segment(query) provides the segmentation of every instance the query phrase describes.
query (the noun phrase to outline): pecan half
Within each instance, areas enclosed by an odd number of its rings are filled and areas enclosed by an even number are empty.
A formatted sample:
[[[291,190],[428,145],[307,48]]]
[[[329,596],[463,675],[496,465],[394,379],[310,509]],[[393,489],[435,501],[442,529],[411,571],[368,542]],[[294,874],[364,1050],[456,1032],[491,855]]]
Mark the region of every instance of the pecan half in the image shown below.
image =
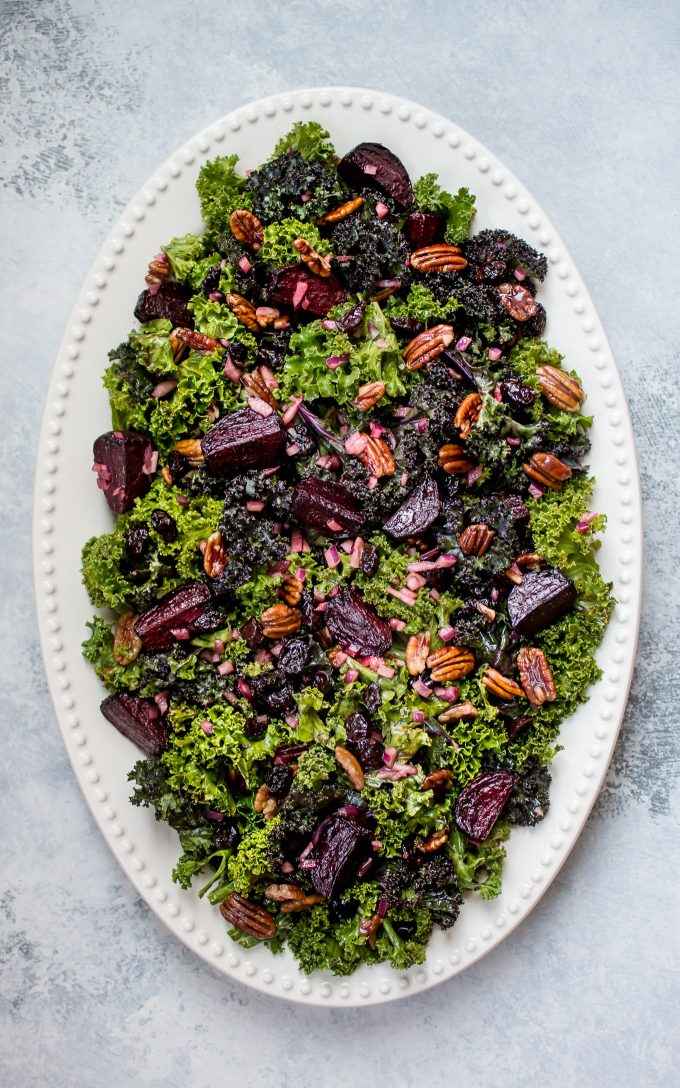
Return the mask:
[[[505,701],[511,701],[523,695],[522,689],[516,682],[502,674],[493,668],[489,668],[480,680],[488,689],[492,694]]]
[[[536,374],[543,394],[550,403],[563,410],[572,412],[579,411],[581,403],[585,400],[584,390],[578,381],[563,371],[552,366],[547,365],[538,368]]]
[[[407,368],[411,370],[416,370],[420,369],[437,357],[452,343],[455,334],[452,326],[445,324],[441,324],[425,330],[412,339],[403,350],[402,354],[405,360]]]
[[[345,748],[341,746],[337,746],[334,750],[335,757],[338,763],[355,789],[360,792],[363,790],[365,782],[363,770],[357,759]]]
[[[230,229],[237,240],[247,245],[256,252],[260,249],[264,239],[264,227],[260,220],[248,209],[236,209],[231,214],[229,220]]]
[[[474,705],[467,701],[452,706],[438,716],[437,720],[442,723],[476,717],[478,712]]]
[[[263,783],[258,789],[254,797],[253,806],[255,812],[262,813],[265,805],[271,799],[271,794],[267,785]]]
[[[169,259],[165,253],[159,253],[149,262],[147,272],[145,277],[145,281],[150,287],[159,284],[167,282],[171,273],[171,267]]]
[[[532,552],[526,552],[528,553],[523,553],[516,558],[515,563],[521,571],[528,570],[536,570],[540,568],[542,558],[538,553]]]
[[[274,307],[266,306],[258,306],[256,309],[256,318],[261,328],[266,328],[270,326],[278,327],[277,323],[281,318],[280,311]]]
[[[235,893],[231,893],[220,906],[220,911],[225,920],[236,928],[258,940],[270,939],[276,934],[277,926],[272,916],[266,909]]]
[[[175,335],[175,330],[170,332],[168,337],[173,357],[174,363],[179,363],[189,351],[188,344],[183,340],[179,338]]]
[[[408,671],[412,676],[417,676],[426,668],[430,647],[430,632],[423,632],[410,637],[407,644],[405,654],[405,658]]]
[[[421,273],[458,271],[464,269],[468,263],[467,259],[463,256],[459,247],[445,243],[437,243],[417,249],[410,256],[410,265]]]
[[[265,897],[275,902],[281,902],[299,901],[305,898],[305,892],[295,884],[282,883],[280,884],[273,883],[266,888],[264,892]]]
[[[533,454],[527,464],[523,465],[523,470],[527,476],[543,486],[556,490],[560,489],[563,483],[573,475],[571,469],[552,454],[540,452]]]
[[[377,935],[382,924],[382,918],[380,914],[376,912],[364,926],[362,930],[365,934],[367,938],[367,943],[372,950],[376,950],[377,946]]]
[[[172,340],[186,344],[189,348],[205,354],[211,354],[222,347],[218,341],[199,332],[181,327],[174,328],[170,335]]]
[[[468,674],[474,669],[475,663],[474,656],[471,651],[465,648],[454,646],[448,646],[436,650],[428,656],[426,664],[431,671],[432,679],[439,682],[455,680]]]
[[[463,447],[456,444],[445,444],[438,450],[438,461],[439,467],[448,474],[453,475],[467,475],[474,467],[474,463],[469,460]]]
[[[481,557],[487,552],[496,534],[494,530],[489,529],[487,525],[483,523],[476,523],[465,528],[458,538],[460,548],[464,555],[468,556],[475,555]]]
[[[254,370],[243,374],[241,378],[241,382],[251,395],[257,397],[274,408],[278,406],[272,392],[267,385],[259,369],[259,367]]]
[[[112,654],[116,662],[125,668],[138,657],[142,647],[142,641],[136,634],[134,627],[136,617],[133,611],[129,610],[122,613],[117,619],[112,648]]]
[[[175,443],[173,447],[174,451],[186,458],[191,467],[199,467],[203,465],[205,460],[202,450],[200,439],[184,439]]]
[[[223,546],[223,541],[221,532],[217,531],[210,535],[207,541],[203,557],[203,565],[205,573],[211,578],[215,578],[223,573],[226,565],[226,557]]]
[[[263,633],[267,638],[278,639],[295,633],[301,628],[302,617],[299,610],[291,607],[284,603],[278,603],[265,610],[259,618]]]
[[[450,832],[448,827],[434,832],[426,839],[418,843],[417,847],[418,851],[425,853],[431,853],[436,851],[446,844],[449,838]]]
[[[327,213],[321,217],[317,221],[319,225],[333,224],[345,219],[351,215],[363,205],[364,201],[364,197],[357,197],[343,204],[337,208]]]
[[[365,446],[357,456],[366,469],[375,477],[390,476],[394,474],[396,465],[390,448],[383,439],[367,436]]]
[[[422,790],[432,790],[435,798],[441,797],[450,788],[452,780],[452,772],[448,769],[441,769],[433,772],[426,776],[422,783]]]
[[[478,421],[482,408],[482,401],[481,397],[476,391],[467,395],[461,403],[456,413],[454,420],[454,425],[459,432],[461,439],[466,439],[471,432],[473,425]]]
[[[360,411],[367,411],[375,405],[383,396],[385,392],[385,383],[379,380],[364,384],[360,387],[355,398],[355,403]]]
[[[517,663],[523,689],[531,705],[541,706],[544,702],[553,702],[556,698],[557,692],[553,677],[545,655],[542,650],[534,647],[523,647],[518,654]]]
[[[517,283],[507,283],[499,284],[497,289],[501,305],[509,315],[519,322],[525,322],[537,314],[538,304],[527,288]]]
[[[302,899],[290,900],[281,904],[281,908],[282,913],[292,913],[306,910],[313,906],[325,901],[325,896],[315,893],[306,895]]]
[[[321,277],[328,277],[331,273],[331,263],[329,257],[320,255],[304,238],[297,238],[293,240],[293,246],[300,255],[302,260],[313,273]]]
[[[298,605],[302,597],[303,588],[303,584],[298,578],[293,575],[288,575],[283,578],[278,591],[279,596],[291,607]]]
[[[260,332],[260,326],[257,320],[256,311],[252,303],[242,296],[231,292],[226,294],[225,298],[228,305],[240,323],[253,332]]]

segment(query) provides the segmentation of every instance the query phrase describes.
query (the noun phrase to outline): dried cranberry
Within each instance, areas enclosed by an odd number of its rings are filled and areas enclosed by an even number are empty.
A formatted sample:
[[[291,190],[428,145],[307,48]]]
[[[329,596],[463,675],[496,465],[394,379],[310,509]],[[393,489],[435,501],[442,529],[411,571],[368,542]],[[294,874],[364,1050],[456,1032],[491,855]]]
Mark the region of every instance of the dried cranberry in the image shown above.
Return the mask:
[[[337,327],[339,331],[351,334],[358,334],[362,329],[366,311],[366,302],[360,302],[337,320]]]
[[[293,711],[295,707],[292,689],[286,676],[279,672],[269,671],[250,678],[250,683],[256,703],[265,710],[274,714],[287,713]]]
[[[360,560],[360,570],[369,577],[373,577],[378,571],[380,563],[380,557],[377,548],[373,545],[367,545],[362,554]]]
[[[501,391],[504,399],[516,408],[525,408],[531,406],[536,399],[537,395],[536,391],[529,386],[514,378],[503,380],[500,384]]]
[[[325,668],[319,668],[313,672],[309,678],[309,686],[316,688],[324,694],[328,693],[331,689],[332,685],[332,676],[330,670]]]
[[[257,619],[251,618],[242,625],[239,632],[249,648],[254,649],[261,645],[264,640],[264,635],[260,624]]]
[[[221,821],[217,822],[213,831],[211,844],[214,851],[230,849],[235,848],[240,840],[241,836],[239,831],[233,820],[226,818]]]
[[[531,722],[531,717],[527,715],[519,715],[518,717],[507,719],[506,726],[509,739],[514,740],[520,733],[526,729]]]
[[[538,302],[536,314],[523,326],[521,336],[531,338],[537,338],[542,336],[545,329],[547,318],[546,310],[542,304]]]
[[[348,920],[354,916],[358,909],[358,904],[356,900],[350,896],[337,895],[330,900],[328,907],[328,917],[331,922],[335,923]]]
[[[461,791],[456,802],[455,813],[455,821],[462,832],[473,842],[482,842],[489,836],[503,809],[518,778],[517,774],[506,771],[487,772],[471,782]]]
[[[376,682],[371,682],[366,689],[364,700],[367,709],[370,714],[374,714],[379,708],[382,702],[382,698],[380,685]]]
[[[126,530],[125,535],[125,542],[127,559],[130,566],[134,571],[140,566],[148,551],[150,535],[145,526],[133,526]]]
[[[267,728],[268,720],[265,715],[253,716],[248,717],[245,724],[243,732],[246,737],[251,740],[255,740],[263,736]]]
[[[152,512],[150,519],[150,523],[152,527],[165,542],[169,543],[175,540],[177,536],[177,525],[172,516],[162,509],[158,508]]]
[[[208,294],[219,290],[220,279],[222,271],[220,265],[215,265],[210,268],[200,284],[200,289],[203,294]]]
[[[282,672],[292,675],[298,675],[303,672],[307,662],[309,654],[309,644],[302,638],[292,638],[285,642],[277,661],[278,667]]]
[[[176,482],[180,480],[185,476],[189,469],[189,465],[187,459],[177,452],[173,450],[169,455],[167,465],[173,481]]]
[[[392,328],[398,336],[406,337],[410,339],[414,337],[424,330],[424,324],[411,317],[390,317],[389,320]]]
[[[280,799],[287,795],[293,782],[293,772],[291,768],[283,763],[273,765],[266,779],[266,785],[272,797]]]
[[[195,620],[190,625],[191,632],[197,634],[208,634],[219,630],[225,627],[227,623],[227,616],[222,612],[213,608],[208,608]]]

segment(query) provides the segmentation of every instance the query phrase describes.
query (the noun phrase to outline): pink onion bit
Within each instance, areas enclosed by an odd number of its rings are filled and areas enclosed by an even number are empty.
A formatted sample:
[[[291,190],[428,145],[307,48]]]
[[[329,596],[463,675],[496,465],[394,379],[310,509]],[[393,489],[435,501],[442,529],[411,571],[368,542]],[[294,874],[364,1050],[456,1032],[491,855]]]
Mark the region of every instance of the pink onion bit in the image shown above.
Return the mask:
[[[376,203],[375,210],[378,218],[383,219],[389,214],[389,208],[383,201],[379,201]]]

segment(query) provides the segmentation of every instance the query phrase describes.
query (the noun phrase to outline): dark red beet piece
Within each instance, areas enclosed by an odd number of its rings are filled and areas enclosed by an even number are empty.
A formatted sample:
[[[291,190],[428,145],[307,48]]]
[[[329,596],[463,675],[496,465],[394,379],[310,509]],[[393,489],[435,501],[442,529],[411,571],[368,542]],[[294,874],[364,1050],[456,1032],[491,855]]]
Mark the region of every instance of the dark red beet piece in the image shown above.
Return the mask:
[[[191,293],[179,283],[171,281],[159,285],[158,290],[153,294],[147,289],[139,295],[133,315],[143,324],[159,318],[169,319],[174,327],[178,326],[194,329],[194,318],[187,306],[188,301]]]
[[[348,490],[340,484],[311,477],[299,484],[293,496],[292,509],[295,519],[303,526],[328,536],[336,532],[357,533],[365,519],[359,508],[357,502]],[[333,529],[333,525],[341,527]]]
[[[195,621],[209,606],[211,599],[210,591],[205,584],[194,581],[176,588],[162,598],[156,605],[139,616],[134,625],[135,632],[141,640],[146,650],[162,650],[172,645],[174,638],[171,631],[187,627]]]
[[[302,309],[314,315],[323,317],[334,307],[343,303],[349,298],[348,292],[333,275],[322,278],[311,273],[303,264],[293,264],[274,271],[269,283],[269,301],[276,305],[291,307],[295,310]]]
[[[381,656],[390,648],[392,641],[392,633],[389,623],[381,618],[354,588],[343,587],[329,602],[325,614],[327,626],[332,637],[341,647],[361,656]]]
[[[414,211],[407,218],[404,225],[404,232],[410,245],[413,250],[430,245],[435,242],[442,240],[444,222],[441,216],[430,212]]]
[[[253,468],[262,469],[272,467],[280,462],[285,455],[286,433],[276,412],[264,418],[249,408],[245,408],[223,417],[208,431],[202,440],[201,446],[208,471],[215,475],[233,475]]]
[[[418,535],[426,531],[439,515],[440,509],[440,497],[437,483],[434,479],[426,478],[419,486],[412,491],[406,500],[383,524],[383,530],[398,540]]]
[[[330,899],[334,895],[348,887],[355,880],[359,866],[370,856],[370,836],[364,828],[354,820],[337,815],[333,815],[326,819],[320,833],[312,856],[317,863],[315,868],[310,870],[311,879],[316,891]]]
[[[149,487],[152,450],[151,442],[145,435],[135,432],[110,431],[98,437],[93,445],[94,469],[97,473],[99,487],[103,492],[109,507],[116,515],[130,511],[136,498],[146,493]]]
[[[115,726],[123,735],[134,743],[149,757],[158,756],[167,749],[167,729],[159,719],[159,712],[154,702],[128,693],[119,693],[108,696],[101,704],[101,711],[105,718]]]
[[[508,597],[508,613],[513,629],[526,637],[548,626],[573,607],[576,599],[576,590],[573,582],[555,568],[547,568],[541,571],[526,573],[519,585],[514,586]]]
[[[509,771],[497,771],[483,774],[468,784],[461,792],[456,802],[455,813],[455,821],[462,832],[472,841],[477,843],[482,842],[487,838],[501,813],[519,776]]]
[[[380,187],[392,197],[401,207],[409,207],[413,204],[414,196],[409,176],[401,160],[391,151],[383,145],[369,142],[359,144],[342,158],[338,164],[338,171],[341,177],[351,185],[358,186]]]

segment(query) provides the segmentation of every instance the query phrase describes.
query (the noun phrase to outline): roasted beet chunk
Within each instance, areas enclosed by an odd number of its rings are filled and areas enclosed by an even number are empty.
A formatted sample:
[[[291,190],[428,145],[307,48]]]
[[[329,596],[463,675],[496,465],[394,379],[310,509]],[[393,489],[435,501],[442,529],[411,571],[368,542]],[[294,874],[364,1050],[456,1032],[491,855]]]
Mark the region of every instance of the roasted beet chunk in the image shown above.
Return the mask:
[[[149,757],[158,756],[167,749],[167,729],[160,721],[158,709],[153,701],[143,699],[128,693],[119,693],[108,696],[101,704],[101,711],[105,718],[115,726],[121,733],[135,744]]]
[[[94,462],[93,470],[97,473],[97,484],[104,493],[109,508],[116,514],[125,513],[131,509],[136,498],[146,493],[149,488],[152,448],[149,438],[136,432],[109,431],[97,438],[93,446]]]
[[[341,159],[338,165],[338,171],[341,177],[351,185],[360,188],[367,186],[373,189],[376,185],[386,192],[402,207],[409,207],[414,202],[413,192],[408,174],[403,164],[395,154],[381,144],[367,142],[358,145]]]
[[[264,418],[249,408],[245,408],[223,417],[204,436],[201,445],[208,470],[212,475],[234,475],[253,468],[260,469],[272,467],[280,462],[285,453],[286,433],[276,412]]]
[[[310,871],[312,882],[317,892],[329,898],[339,893],[353,883],[360,865],[370,856],[371,846],[371,833],[355,820],[334,814],[326,820],[320,831],[312,857],[317,863],[315,868]]]
[[[312,477],[299,484],[294,493],[292,508],[295,519],[305,527],[327,536],[337,532],[356,533],[360,528],[365,520],[354,497],[341,485]]]
[[[390,535],[398,540],[418,535],[426,531],[439,515],[440,509],[440,500],[438,486],[434,479],[426,478],[408,497],[404,503],[393,513],[383,525],[383,529]]]
[[[327,626],[333,639],[344,649],[362,656],[381,656],[391,647],[392,635],[389,623],[381,618],[354,588],[343,587],[330,601],[325,613]]]
[[[547,568],[541,571],[526,573],[521,583],[513,588],[508,597],[508,613],[513,628],[521,635],[528,636],[548,626],[573,607],[576,599],[576,590],[573,582],[555,568]]]
[[[187,306],[191,292],[178,283],[173,281],[160,284],[157,291],[153,294],[148,290],[144,290],[139,296],[133,315],[143,324],[159,318],[169,319],[173,325],[194,329],[194,319]]]
[[[435,242],[442,240],[443,232],[443,221],[442,217],[434,213],[418,211],[414,211],[407,218],[404,225],[404,232],[410,245],[413,250],[430,245]]]
[[[455,810],[455,820],[461,831],[473,842],[483,842],[489,835],[500,815],[518,779],[518,775],[504,770],[483,774],[468,784],[461,792],[457,800]]]
[[[290,307],[296,310],[302,309],[314,315],[323,317],[334,307],[345,303],[349,296],[345,289],[333,275],[323,278],[314,275],[302,265],[294,264],[279,269],[273,273],[269,285],[269,299],[273,304]]]
[[[140,615],[135,623],[135,632],[142,641],[146,650],[159,650],[168,648],[173,642],[173,632],[187,628],[206,610],[211,599],[210,591],[205,584],[197,582],[189,582],[168,593],[152,608]]]

